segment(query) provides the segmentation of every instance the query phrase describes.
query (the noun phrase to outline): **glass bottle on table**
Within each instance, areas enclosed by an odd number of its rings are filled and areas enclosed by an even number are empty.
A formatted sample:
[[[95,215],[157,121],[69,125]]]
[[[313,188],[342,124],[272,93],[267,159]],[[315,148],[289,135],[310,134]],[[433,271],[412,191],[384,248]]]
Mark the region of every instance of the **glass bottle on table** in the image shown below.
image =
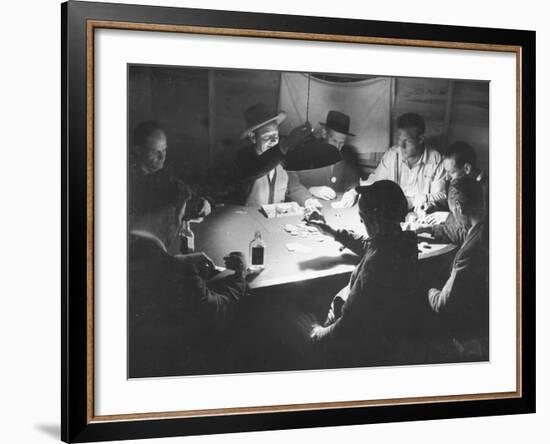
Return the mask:
[[[250,265],[249,267],[251,271],[255,271],[262,270],[265,265],[265,243],[262,238],[260,231],[256,231],[253,239],[250,243],[249,250],[249,261]]]
[[[195,243],[194,234],[191,228],[191,225],[189,221],[185,221],[180,232],[180,254],[190,254],[194,252],[195,248]]]

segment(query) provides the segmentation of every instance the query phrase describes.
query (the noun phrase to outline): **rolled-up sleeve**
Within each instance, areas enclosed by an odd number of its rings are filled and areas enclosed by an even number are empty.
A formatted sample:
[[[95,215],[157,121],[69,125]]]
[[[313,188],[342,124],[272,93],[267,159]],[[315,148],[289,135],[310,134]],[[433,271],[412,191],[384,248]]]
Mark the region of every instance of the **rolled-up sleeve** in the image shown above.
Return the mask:
[[[467,290],[470,280],[468,276],[468,270],[471,260],[467,257],[461,257],[454,263],[449,277],[441,290],[435,289],[430,289],[428,297],[430,306],[435,313],[446,313],[453,310],[454,306],[460,303],[460,297]]]
[[[427,197],[427,201],[430,203],[433,203],[439,206],[443,206],[447,199],[445,174],[445,171],[442,160],[437,166],[430,186],[430,191]]]
[[[366,250],[368,242],[368,238],[357,233],[351,230],[343,230],[345,229],[336,231],[335,240],[356,254],[362,256]]]
[[[466,231],[463,227],[462,228],[451,213],[449,215],[444,223],[435,225],[432,227],[432,231],[433,235],[436,240],[454,244],[459,245],[463,243],[466,236]]]

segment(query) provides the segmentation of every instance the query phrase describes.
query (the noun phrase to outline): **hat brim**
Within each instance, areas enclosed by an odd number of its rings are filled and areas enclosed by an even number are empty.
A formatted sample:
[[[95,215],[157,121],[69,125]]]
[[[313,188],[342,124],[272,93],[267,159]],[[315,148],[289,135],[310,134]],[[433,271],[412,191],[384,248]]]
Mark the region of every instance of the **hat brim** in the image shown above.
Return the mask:
[[[275,122],[279,125],[280,124],[285,120],[287,116],[286,112],[282,111],[279,114],[272,118],[253,126],[248,128],[240,134],[240,139],[244,139],[247,138],[248,134],[270,123]]]
[[[347,132],[343,132],[337,129],[328,126],[326,122],[319,122],[319,124],[331,130],[347,136],[355,137],[355,134]]]

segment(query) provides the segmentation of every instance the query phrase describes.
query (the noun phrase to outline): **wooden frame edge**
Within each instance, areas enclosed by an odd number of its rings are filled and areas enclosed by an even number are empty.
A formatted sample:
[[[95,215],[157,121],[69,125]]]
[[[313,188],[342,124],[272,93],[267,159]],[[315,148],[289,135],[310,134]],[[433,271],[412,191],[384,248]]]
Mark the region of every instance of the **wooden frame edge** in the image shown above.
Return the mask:
[[[146,420],[176,418],[189,418],[236,415],[241,414],[254,414],[305,411],[314,411],[344,408],[381,407],[396,405],[407,405],[420,403],[427,404],[446,402],[479,401],[484,400],[511,399],[521,397],[517,392],[502,392],[498,393],[423,397],[400,398],[376,400],[352,401],[327,402],[296,404],[287,404],[266,406],[205,409],[144,413],[139,413],[95,416],[90,422],[94,423],[133,420]]]
[[[86,23],[86,64],[87,122],[86,126],[87,142],[86,150],[87,162],[87,305],[87,424],[93,424],[118,421],[233,415],[247,413],[268,413],[367,407],[414,404],[507,399],[522,398],[522,384],[522,240],[521,236],[522,222],[522,88],[522,47],[518,45],[508,45],[373,37],[258,30],[180,25],[150,24],[133,22],[98,20],[88,19]],[[94,411],[94,243],[94,31],[101,28],[143,31],[184,33],[210,35],[274,38],[296,40],[323,41],[432,48],[508,52],[514,53],[516,57],[516,198],[517,209],[516,268],[517,276],[516,305],[516,392],[405,398],[383,400],[350,401],[229,408],[124,414],[95,416]]]
[[[140,31],[180,33],[242,37],[274,38],[279,39],[332,42],[343,43],[353,43],[420,47],[450,49],[459,49],[504,52],[515,52],[522,48],[516,45],[488,44],[480,43],[458,42],[427,40],[360,36],[346,35],[276,31],[200,26],[182,25],[153,24],[133,22],[98,20],[91,19],[86,23],[93,29],[98,28]]]

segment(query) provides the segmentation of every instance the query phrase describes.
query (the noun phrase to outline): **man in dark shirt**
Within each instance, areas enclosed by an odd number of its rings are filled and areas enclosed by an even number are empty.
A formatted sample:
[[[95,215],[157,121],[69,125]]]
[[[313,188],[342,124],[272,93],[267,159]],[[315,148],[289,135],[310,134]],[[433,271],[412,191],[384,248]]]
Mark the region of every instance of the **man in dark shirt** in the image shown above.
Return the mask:
[[[132,218],[134,211],[139,211],[139,207],[147,207],[151,201],[157,198],[158,190],[171,180],[174,176],[165,166],[168,144],[165,130],[159,122],[149,119],[138,124],[134,130],[132,155],[129,171],[129,213]],[[212,203],[206,198],[200,195],[187,183],[188,190],[191,194],[190,200],[187,206],[187,210],[191,218],[199,218],[208,216],[212,209]]]
[[[359,195],[359,214],[367,230],[368,239],[347,230],[336,230],[323,222],[309,222],[362,257],[352,274],[348,285],[335,297],[323,326],[315,326],[311,332],[311,340],[323,346],[330,361],[346,364],[389,364],[408,359],[402,353],[416,328],[416,318],[413,314],[421,303],[415,297],[418,258],[416,237],[413,232],[402,231],[400,225],[407,213],[407,201],[400,187],[394,181],[382,180],[368,186],[356,188]]]
[[[326,122],[320,122],[321,126],[320,140],[324,141],[339,150],[342,160],[336,164],[321,168],[299,171],[289,171],[288,199],[309,207],[306,203],[311,199],[332,200],[336,198],[336,193],[344,193],[341,202],[341,207],[351,207],[355,202],[354,188],[359,182],[359,170],[356,155],[351,146],[346,144],[347,140],[355,135],[350,132],[350,116],[331,109],[327,115]]]
[[[475,180],[482,186],[484,199],[484,204],[487,211],[488,209],[488,177],[485,172],[476,167],[476,161],[477,157],[474,148],[465,142],[459,141],[450,145],[445,152],[443,162],[446,174],[447,186],[448,190],[451,181],[465,177],[469,177]],[[453,243],[459,245],[463,243],[466,233],[462,225],[457,222],[453,214],[444,213],[449,209],[447,201],[443,205],[435,206],[429,206],[425,208],[426,213],[431,213],[426,216],[423,224],[417,227],[417,233],[427,233],[432,234],[438,241]]]
[[[214,263],[203,253],[173,256],[167,252],[166,245],[177,235],[183,223],[187,203],[190,197],[187,188],[174,181],[169,181],[161,188],[156,188],[156,198],[139,207],[130,226],[128,255],[129,279],[129,377],[144,377],[212,373],[219,364],[217,350],[221,347],[225,331],[230,327],[238,304],[247,292],[246,275],[246,262],[242,253],[230,253],[225,260],[226,268],[234,270],[234,274],[212,283],[209,279],[215,272]]]
[[[488,182],[487,173],[477,167],[477,156],[473,147],[467,143],[462,141],[458,141],[451,144],[444,153],[444,160],[443,164],[446,172],[447,178],[450,181],[464,177],[470,177],[484,185]]]
[[[283,110],[275,114],[265,103],[258,103],[245,110],[245,119],[247,127],[241,135],[241,139],[248,139],[248,144],[237,153],[235,164],[235,180],[237,188],[236,202],[242,205],[253,206],[283,202],[286,197],[288,182],[288,176],[282,165],[284,158],[288,151],[298,145],[311,134],[311,127],[307,124],[297,128],[287,137],[281,141],[279,133],[279,125],[286,119],[286,114]]]
[[[442,318],[447,330],[452,337],[458,353],[466,359],[488,359],[489,315],[489,294],[488,283],[489,251],[488,230],[483,187],[474,177],[463,177],[453,181],[449,187],[448,204],[454,218],[463,231],[463,239],[453,261],[450,275],[442,288],[430,288],[428,295],[428,300],[432,310]]]

